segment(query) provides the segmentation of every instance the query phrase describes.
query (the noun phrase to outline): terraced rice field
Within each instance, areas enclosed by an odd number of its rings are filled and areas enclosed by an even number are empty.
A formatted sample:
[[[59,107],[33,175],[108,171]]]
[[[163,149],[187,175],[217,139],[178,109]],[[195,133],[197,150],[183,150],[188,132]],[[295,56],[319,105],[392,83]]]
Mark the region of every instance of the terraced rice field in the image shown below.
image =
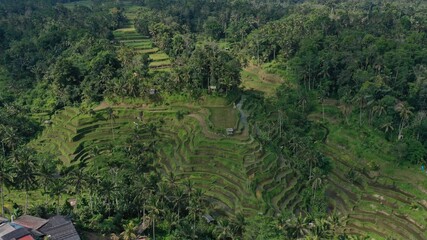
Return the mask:
[[[160,157],[159,162],[165,175],[172,172],[181,179],[191,179],[195,186],[204,190],[211,200],[214,206],[213,211],[217,214],[225,214],[233,216],[236,212],[250,215],[265,211],[273,212],[278,211],[283,207],[291,207],[298,203],[299,199],[294,174],[283,164],[277,167],[276,163],[277,157],[273,154],[264,151],[259,144],[245,132],[232,136],[212,131],[212,129],[222,128],[223,121],[216,121],[216,118],[211,119],[212,113],[209,107],[197,106],[185,109],[191,113],[180,121],[176,119],[176,112],[184,107],[128,108],[115,106],[114,110],[115,120],[110,120],[105,109],[96,110],[92,115],[80,113],[77,108],[67,108],[59,112],[52,117],[52,123],[37,140],[31,143],[36,148],[55,153],[67,164],[83,160],[90,160],[94,157],[93,148],[102,153],[110,151],[113,138],[115,143],[125,139],[133,130],[137,124],[145,124],[149,122],[163,122],[158,130],[159,136]],[[235,109],[231,106],[214,106],[214,114],[223,109],[227,114],[234,113],[235,117],[229,119],[234,122],[231,127],[237,126],[238,117]],[[136,119],[143,112],[143,121]],[[265,204],[266,199],[269,203]]]
[[[348,233],[369,236],[376,239],[383,239],[389,237],[393,239],[427,239],[427,185],[427,175],[419,171],[417,167],[409,166],[396,166],[392,153],[393,144],[385,141],[379,134],[368,129],[353,129],[340,123],[327,114],[326,118],[330,120],[327,127],[331,130],[327,143],[320,147],[324,153],[332,159],[333,165],[333,171],[328,178],[328,187],[326,192],[329,200],[329,209],[337,211],[347,218],[346,226],[342,230]],[[348,174],[351,169],[356,172],[358,182],[350,181]],[[368,167],[373,161],[378,165],[378,170]],[[327,112],[336,112],[338,109],[328,109]],[[328,106],[328,108],[336,108],[336,106]]]
[[[140,7],[129,4],[125,4],[124,7],[125,11],[125,15],[129,21],[129,25],[124,27],[125,28],[118,29],[113,32],[114,37],[117,42],[117,46],[127,47],[137,54],[137,56],[144,54],[148,54],[151,60],[150,69],[154,71],[169,71],[171,66],[171,62],[168,55],[155,46],[151,40],[148,36],[143,36],[137,32],[134,26],[134,21],[137,17],[137,15]]]

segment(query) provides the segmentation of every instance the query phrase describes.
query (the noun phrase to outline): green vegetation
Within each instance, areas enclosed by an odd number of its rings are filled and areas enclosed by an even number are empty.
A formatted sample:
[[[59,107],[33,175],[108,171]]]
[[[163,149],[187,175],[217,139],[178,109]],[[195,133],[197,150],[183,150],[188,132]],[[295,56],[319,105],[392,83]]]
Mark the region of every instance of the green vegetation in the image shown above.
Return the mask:
[[[80,231],[93,235],[100,234],[115,239],[136,239],[138,235],[154,239],[427,239],[427,181],[427,45],[427,5],[421,1],[315,1],[309,0],[276,2],[256,0],[223,1],[179,0],[86,1],[58,0],[53,1],[8,0],[0,2],[0,165],[1,217],[28,213],[43,217],[59,214],[70,215]]]

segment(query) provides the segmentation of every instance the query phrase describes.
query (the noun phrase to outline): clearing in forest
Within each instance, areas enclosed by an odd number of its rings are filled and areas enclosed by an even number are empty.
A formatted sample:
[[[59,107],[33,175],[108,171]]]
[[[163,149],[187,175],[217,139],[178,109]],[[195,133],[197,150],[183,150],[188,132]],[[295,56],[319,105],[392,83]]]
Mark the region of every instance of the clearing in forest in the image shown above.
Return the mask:
[[[257,66],[253,64],[249,64],[241,73],[242,82],[241,86],[247,90],[253,90],[258,91],[263,93],[267,96],[273,96],[278,88],[284,81],[280,76],[266,72],[261,66]]]

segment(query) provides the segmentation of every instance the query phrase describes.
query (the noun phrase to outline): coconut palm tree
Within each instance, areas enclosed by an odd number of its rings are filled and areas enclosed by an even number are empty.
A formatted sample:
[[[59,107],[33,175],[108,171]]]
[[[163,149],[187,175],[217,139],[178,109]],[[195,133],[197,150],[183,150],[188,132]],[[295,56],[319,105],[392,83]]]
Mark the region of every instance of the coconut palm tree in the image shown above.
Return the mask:
[[[352,105],[351,105],[347,103],[344,103],[339,107],[344,118],[347,124],[349,124],[349,117],[352,112],[353,108]]]
[[[359,126],[363,125],[362,124],[362,116],[363,108],[365,108],[367,104],[367,100],[372,96],[368,95],[365,95],[362,93],[360,94],[358,94],[351,100],[355,103],[359,105]]]
[[[50,187],[53,180],[59,173],[58,172],[57,166],[59,162],[60,161],[52,160],[53,157],[48,155],[49,156],[41,157],[40,162],[38,170],[38,175],[37,175],[39,183],[43,186],[43,193],[46,197],[45,201],[47,205],[48,202],[48,196],[50,191]]]
[[[291,238],[296,239],[301,238],[309,234],[310,229],[310,225],[307,217],[303,217],[301,214],[297,217],[294,217],[286,221],[286,227],[285,227],[288,233],[288,237]]]
[[[0,184],[1,204],[1,216],[5,216],[4,201],[4,191],[6,187],[11,185],[15,176],[15,169],[13,164],[7,158],[2,155],[0,155]]]
[[[103,205],[107,208],[108,214],[108,216],[111,216],[111,211],[113,207],[114,201],[114,196],[117,189],[114,184],[112,180],[108,178],[103,178],[105,179],[102,179],[97,189],[99,197],[103,200]]]
[[[28,209],[28,192],[36,186],[38,182],[37,175],[37,162],[35,158],[35,153],[32,149],[25,147],[16,150],[13,160],[18,161],[14,163],[17,169],[15,180],[19,188],[25,190],[25,203],[24,214],[26,214]]]
[[[189,197],[189,204],[187,208],[189,212],[189,216],[191,216],[193,221],[193,227],[192,225],[193,233],[193,237],[197,237],[195,235],[195,226],[197,221],[197,217],[204,213],[206,209],[205,200],[206,200],[203,192],[201,189],[195,189],[191,194]]]
[[[386,133],[390,132],[394,130],[393,124],[392,122],[388,122],[384,124],[380,127],[384,130],[385,134]]]
[[[133,240],[137,239],[136,231],[137,231],[138,226],[132,221],[130,221],[124,226],[124,230],[121,234],[120,232],[120,239],[125,240]]]
[[[155,224],[156,219],[163,211],[160,206],[159,198],[158,200],[155,195],[152,195],[149,200],[149,203],[148,208],[150,217],[152,220],[152,226],[153,240],[157,239],[156,238],[155,231]]]
[[[6,155],[7,150],[6,147],[13,151],[15,150],[15,149],[18,145],[21,139],[19,137],[16,128],[6,126],[2,124],[0,126],[0,133],[2,146],[4,155]]]
[[[333,232],[331,228],[331,224],[329,223],[327,219],[323,218],[316,218],[313,223],[309,224],[311,225],[310,230],[309,236],[312,237],[309,239],[332,239],[333,237]]]
[[[324,179],[326,176],[321,174],[323,173],[321,171],[319,168],[315,168],[313,171],[313,175],[311,181],[311,186],[313,193],[313,201],[315,197],[315,193],[317,190],[322,188],[324,184]]]
[[[377,102],[374,106],[373,105],[372,112],[379,117],[382,116],[382,115],[387,113],[387,108],[385,104],[382,102],[381,101]]]
[[[51,196],[55,198],[56,196],[56,214],[59,214],[60,206],[61,195],[66,192],[66,182],[63,176],[59,175],[56,175],[51,181],[49,187],[50,192]]]
[[[114,128],[113,124],[115,120],[114,121],[115,117],[114,111],[111,107],[107,107],[109,108],[106,108],[107,116],[110,122],[112,135],[113,139],[113,141],[115,140],[114,133]]]
[[[173,208],[177,213],[177,217],[179,222],[180,221],[180,217],[181,209],[183,209],[183,201],[187,200],[186,199],[186,196],[185,191],[181,188],[176,188],[174,192],[172,193],[174,194],[173,201]]]
[[[227,239],[233,238],[233,235],[231,227],[228,221],[224,220],[218,220],[218,222],[216,226],[215,227],[214,232],[216,233],[217,237],[218,240]]]
[[[67,168],[69,169],[66,169],[67,181],[72,187],[73,185],[73,193],[75,194],[76,200],[76,209],[78,208],[79,202],[79,196],[83,187],[86,186],[88,179],[85,172],[87,165],[87,160],[81,160],[78,164],[72,165]]]
[[[232,232],[233,232],[240,237],[244,236],[243,235],[244,230],[246,225],[246,221],[244,216],[242,213],[238,213],[236,216],[235,220],[231,222],[231,224]]]
[[[155,124],[151,123],[147,125],[146,130],[149,133],[150,137],[154,139],[154,138],[158,136],[157,127]]]
[[[400,102],[395,106],[395,110],[399,115],[401,120],[399,125],[398,134],[398,140],[401,140],[403,137],[403,132],[404,128],[408,125],[410,117],[413,115],[413,107],[411,107],[408,103],[404,102]]]
[[[112,233],[109,238],[111,240],[120,240],[120,236],[119,236],[114,233]]]

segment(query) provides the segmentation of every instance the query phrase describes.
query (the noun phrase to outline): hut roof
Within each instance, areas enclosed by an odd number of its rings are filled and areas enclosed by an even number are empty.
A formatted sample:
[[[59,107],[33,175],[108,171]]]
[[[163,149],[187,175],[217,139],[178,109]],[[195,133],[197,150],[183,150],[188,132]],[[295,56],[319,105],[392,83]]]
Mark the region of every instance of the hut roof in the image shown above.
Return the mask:
[[[57,215],[58,216],[55,216],[50,218],[48,223],[47,224],[40,228],[40,233],[41,232],[47,235],[50,235],[52,240],[80,240],[80,238],[74,226],[70,220],[65,218],[65,217]]]
[[[14,220],[14,223],[18,224],[27,228],[34,229],[36,230],[40,228],[48,222],[48,220],[32,216],[28,215],[24,215]]]
[[[14,239],[18,240],[20,239],[33,240],[35,239],[31,237],[30,233],[27,229],[23,228],[18,228],[20,229],[15,229],[15,230],[6,234],[1,237],[1,239],[6,240],[10,240]]]
[[[2,237],[3,236],[11,232],[15,231],[15,227],[14,229],[10,224],[6,223],[7,224],[0,225],[0,240]]]
[[[0,217],[0,224],[7,222],[8,222],[8,219],[6,218]]]
[[[203,218],[205,218],[208,223],[213,222],[215,219],[210,215],[209,214],[205,214],[204,216],[203,214]]]

